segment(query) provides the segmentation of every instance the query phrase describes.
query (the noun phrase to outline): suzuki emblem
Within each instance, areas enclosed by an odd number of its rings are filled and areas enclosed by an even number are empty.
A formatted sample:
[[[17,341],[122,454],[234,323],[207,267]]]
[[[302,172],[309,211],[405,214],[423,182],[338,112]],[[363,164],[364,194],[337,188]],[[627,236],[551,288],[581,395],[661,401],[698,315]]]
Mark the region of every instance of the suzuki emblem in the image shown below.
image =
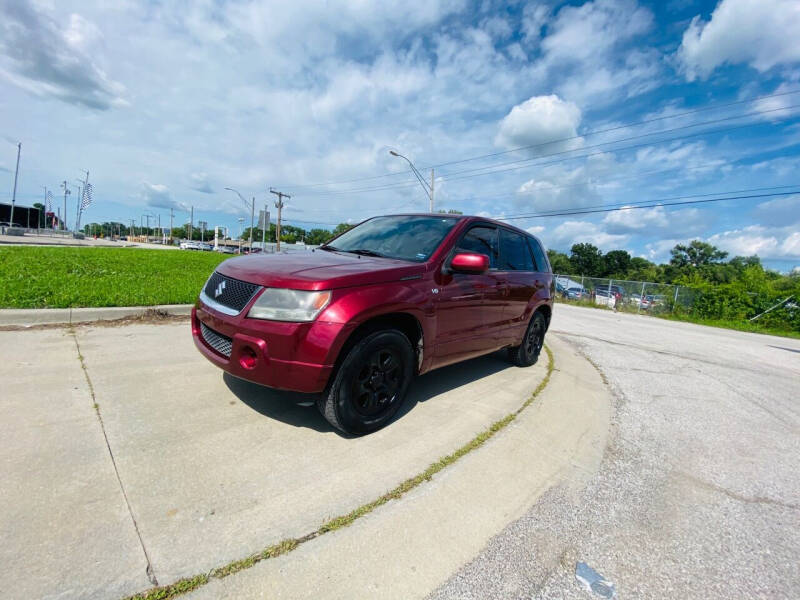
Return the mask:
[[[226,283],[224,279],[217,287],[214,294],[215,298],[219,297],[223,292],[226,286]]]

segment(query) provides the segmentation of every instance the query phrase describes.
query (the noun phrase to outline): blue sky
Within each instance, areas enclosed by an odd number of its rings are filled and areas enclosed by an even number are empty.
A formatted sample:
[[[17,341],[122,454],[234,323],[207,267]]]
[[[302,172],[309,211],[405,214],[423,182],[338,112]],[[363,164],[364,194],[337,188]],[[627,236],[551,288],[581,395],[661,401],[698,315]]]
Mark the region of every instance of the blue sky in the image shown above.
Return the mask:
[[[237,218],[250,216],[228,186],[264,205],[271,185],[293,195],[284,214],[289,222],[309,228],[362,219],[377,213],[427,210],[427,198],[402,161],[387,152],[395,148],[422,169],[436,164],[436,207],[498,217],[725,192],[753,195],[792,191],[800,178],[800,54],[800,5],[794,0],[723,0],[719,2],[607,0],[588,2],[471,2],[456,0],[385,2],[120,2],[0,0],[3,17],[0,29],[0,200],[11,196],[16,141],[23,142],[18,201],[28,205],[88,168],[96,194],[83,222],[137,219],[149,212],[167,224],[170,206],[183,224],[192,205],[197,219],[238,229]],[[656,261],[666,260],[673,244],[700,237],[736,255],[758,254],[769,266],[785,270],[800,263],[800,194],[723,202],[509,221],[539,234],[548,247],[567,251],[572,243],[589,241],[606,251],[620,248]]]

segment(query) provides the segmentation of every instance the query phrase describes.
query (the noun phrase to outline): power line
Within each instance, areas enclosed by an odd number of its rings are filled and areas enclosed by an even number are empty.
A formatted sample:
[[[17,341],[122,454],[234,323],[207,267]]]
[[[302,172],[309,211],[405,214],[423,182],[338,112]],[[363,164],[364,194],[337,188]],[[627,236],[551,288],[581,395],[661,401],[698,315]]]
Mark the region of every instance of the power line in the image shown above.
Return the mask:
[[[756,111],[735,116],[701,122],[656,132],[652,132],[568,150],[544,154],[534,157],[454,172],[440,177],[444,181],[452,181],[512,171],[531,166],[545,166],[576,159],[594,156],[601,154],[658,145],[668,142],[733,131],[758,125],[773,125],[792,118],[791,114],[768,123],[757,121],[734,126],[701,131],[684,135],[670,137],[650,142],[606,149],[595,152],[563,157],[563,155],[635,140],[696,127],[780,111],[788,110],[800,107],[800,104],[762,111]],[[322,192],[305,192],[316,197],[361,193],[416,186],[415,180],[400,183],[371,187]],[[536,161],[555,156],[562,156],[562,158],[541,163]]]
[[[546,166],[580,158],[586,158],[603,154],[610,152],[616,152],[659,145],[664,143],[708,135],[713,134],[724,133],[763,124],[765,123],[747,123],[740,125],[710,130],[666,138],[652,142],[642,143],[596,151],[596,152],[589,153],[566,157],[541,163],[519,165],[478,173],[469,174],[458,177],[445,177],[445,181],[451,181],[471,178],[473,177],[518,170],[526,167],[535,166]],[[791,115],[775,121],[769,124],[774,124],[791,118]],[[530,160],[537,160],[543,157],[538,157]]]
[[[602,183],[622,181],[679,170],[690,171],[724,167],[736,164],[758,153],[751,153],[743,155],[736,159],[727,161],[716,161],[690,166],[676,165],[669,168],[640,172],[620,177],[603,178]],[[523,193],[516,190],[512,192],[489,196],[483,196],[463,198],[455,198],[450,202],[458,202],[470,200],[479,200],[513,198],[523,196]],[[356,211],[357,214],[379,213],[386,210],[393,210],[417,203],[413,200],[398,205],[394,204],[390,206],[369,208]],[[548,186],[547,191],[561,190],[573,187],[577,187],[592,183],[594,177],[588,177],[574,183]],[[317,213],[342,213],[341,209],[321,209],[309,208],[305,210]],[[606,169],[592,175],[598,176],[613,169]]]
[[[766,194],[744,195],[727,197],[696,200],[691,200],[676,202],[658,202],[653,204],[641,205],[622,206],[610,208],[566,212],[560,213],[535,214],[515,216],[511,217],[494,217],[498,220],[504,221],[522,219],[554,217],[557,216],[568,216],[597,213],[613,212],[623,210],[630,210],[659,207],[697,204],[724,201],[784,196],[797,194],[798,190],[785,192],[778,192]]]
[[[475,169],[469,169],[445,175],[442,179],[449,180],[459,179],[452,176],[467,173],[473,173],[472,177],[483,174],[474,172],[512,165],[526,164],[543,158],[562,155],[577,151],[591,149],[667,133],[688,129],[705,125],[711,125],[723,122],[779,111],[787,110],[800,107],[800,103],[799,104],[763,111],[755,111],[734,116],[706,121],[654,132],[647,133],[582,147],[519,160]],[[679,136],[656,141],[652,145],[659,144],[665,141],[670,141],[703,135],[707,133],[716,133],[733,130],[760,124],[758,121],[729,128],[702,131],[684,136]],[[504,172],[511,169],[504,169],[500,171],[494,170],[487,173]],[[619,148],[612,148],[605,151],[612,151],[619,150]],[[792,114],[784,118],[791,118]]]
[[[436,168],[488,158],[541,147],[551,144],[565,142],[583,138],[668,119],[677,118],[694,114],[755,102],[772,98],[798,94],[800,90],[792,90],[762,96],[703,107],[669,115],[665,115],[628,123],[604,129],[592,130],[582,134],[519,147],[507,150],[424,166],[423,169]],[[301,189],[367,181],[383,178],[400,176],[406,173],[396,172],[343,180],[297,185],[284,185],[293,189]]]
[[[599,208],[621,207],[622,209],[641,204],[647,204],[653,202],[662,202],[692,198],[700,198],[705,197],[747,193],[760,191],[788,189],[800,187],[798,184],[751,188],[733,190],[718,192],[686,195],[640,201],[630,201],[615,203],[584,206],[578,206],[571,208],[564,208],[538,212],[536,216],[547,216],[552,213],[553,214],[563,215],[562,211],[570,211],[574,210],[579,211],[586,209]],[[518,217],[523,217],[530,213],[508,215],[503,218]],[[798,193],[797,189],[790,193]]]

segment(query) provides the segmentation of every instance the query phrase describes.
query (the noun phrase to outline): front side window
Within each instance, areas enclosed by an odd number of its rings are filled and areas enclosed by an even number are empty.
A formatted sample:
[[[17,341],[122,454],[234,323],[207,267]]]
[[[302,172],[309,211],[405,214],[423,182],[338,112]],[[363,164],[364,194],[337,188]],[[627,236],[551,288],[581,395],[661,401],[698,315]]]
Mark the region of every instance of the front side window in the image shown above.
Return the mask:
[[[424,262],[430,257],[459,219],[455,217],[400,215],[373,218],[349,230],[321,247],[323,249],[418,262]]]
[[[500,269],[511,271],[534,271],[534,266],[530,251],[526,243],[525,237],[520,234],[500,228]]]
[[[490,268],[497,268],[499,255],[496,228],[484,226],[475,226],[468,230],[459,243],[456,252],[469,252],[487,255],[489,258]]]

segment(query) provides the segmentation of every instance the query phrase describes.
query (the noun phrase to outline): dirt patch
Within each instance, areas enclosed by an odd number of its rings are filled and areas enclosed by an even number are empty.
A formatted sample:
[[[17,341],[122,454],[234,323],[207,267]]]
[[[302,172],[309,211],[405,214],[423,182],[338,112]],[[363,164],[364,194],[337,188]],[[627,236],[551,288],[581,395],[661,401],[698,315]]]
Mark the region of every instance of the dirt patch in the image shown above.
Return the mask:
[[[0,331],[17,331],[51,329],[63,329],[71,327],[84,327],[88,326],[99,327],[117,327],[134,324],[165,324],[190,320],[190,315],[175,315],[162,310],[152,309],[146,309],[142,312],[137,314],[116,319],[106,320],[78,321],[70,323],[66,322],[60,323],[48,323],[25,326],[26,325],[12,325],[0,326]]]

